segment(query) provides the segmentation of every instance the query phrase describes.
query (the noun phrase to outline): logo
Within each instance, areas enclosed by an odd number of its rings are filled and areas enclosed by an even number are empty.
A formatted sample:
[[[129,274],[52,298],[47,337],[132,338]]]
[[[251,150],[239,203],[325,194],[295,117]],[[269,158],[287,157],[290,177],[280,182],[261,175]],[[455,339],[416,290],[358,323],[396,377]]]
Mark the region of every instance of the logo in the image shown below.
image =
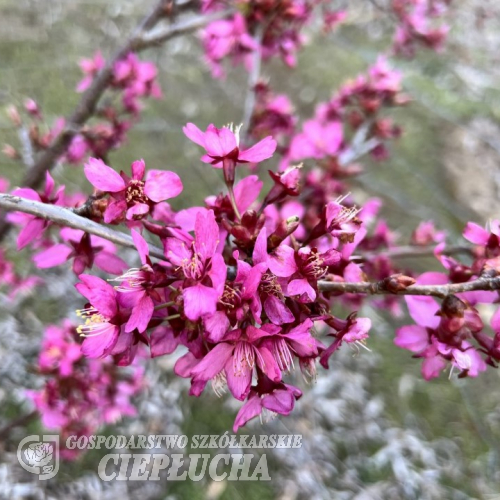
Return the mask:
[[[27,472],[38,475],[38,480],[47,480],[53,478],[57,473],[59,469],[59,435],[31,435],[26,437],[18,444],[17,457],[20,464]]]

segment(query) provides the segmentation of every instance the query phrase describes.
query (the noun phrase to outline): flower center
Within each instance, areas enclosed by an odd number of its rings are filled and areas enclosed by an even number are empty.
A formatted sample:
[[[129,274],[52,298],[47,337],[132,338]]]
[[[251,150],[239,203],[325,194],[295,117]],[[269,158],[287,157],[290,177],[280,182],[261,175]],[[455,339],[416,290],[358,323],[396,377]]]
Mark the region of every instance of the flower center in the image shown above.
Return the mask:
[[[145,195],[144,190],[145,182],[140,180],[133,179],[129,181],[126,191],[125,197],[127,204],[142,203],[149,203],[149,198]]]
[[[105,318],[93,307],[89,307],[89,308],[77,310],[76,313],[78,317],[85,319],[84,324],[77,327],[77,333],[85,337],[98,335],[102,333],[109,327],[109,324]]]
[[[193,243],[193,253],[190,259],[187,258],[183,259],[181,266],[186,277],[193,279],[198,280],[202,277],[205,269],[204,263],[201,259],[199,254],[194,250],[194,241]]]
[[[115,287],[116,290],[122,292],[134,292],[141,288],[143,284],[147,281],[145,273],[143,269],[137,268],[131,268],[122,275],[118,277],[108,279],[107,281],[111,282],[115,281],[120,283],[120,285]]]
[[[273,295],[277,297],[282,300],[285,298],[282,292],[282,289],[277,280],[277,277],[271,273],[267,272],[262,275],[261,282],[259,286],[259,291],[268,295]]]

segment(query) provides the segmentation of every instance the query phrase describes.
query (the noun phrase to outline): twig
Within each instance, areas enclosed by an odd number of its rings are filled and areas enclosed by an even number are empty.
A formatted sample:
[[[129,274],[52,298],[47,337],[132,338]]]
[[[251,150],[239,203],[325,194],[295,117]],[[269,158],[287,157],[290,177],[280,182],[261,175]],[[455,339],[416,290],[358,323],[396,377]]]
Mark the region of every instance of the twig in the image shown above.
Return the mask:
[[[111,229],[108,227],[76,214],[75,209],[71,209],[30,200],[23,198],[7,194],[0,194],[0,207],[8,211],[18,211],[30,214],[43,219],[48,220],[60,225],[81,230],[93,235],[98,236],[119,245],[129,248],[136,248],[131,236]],[[164,252],[160,248],[150,245],[149,246],[150,255],[160,259],[164,259]]]
[[[387,288],[387,282],[384,280],[377,282],[368,282],[352,283],[340,282],[318,281],[318,289],[325,292],[335,292],[346,293],[367,294],[371,295],[378,294],[409,295],[413,295],[434,296],[443,298],[450,294],[480,290],[487,291],[491,291],[500,290],[500,277],[490,278],[482,277],[468,282],[443,285],[411,285],[402,290],[395,292]]]
[[[67,121],[67,126],[54,140],[48,149],[44,151],[34,165],[27,173],[21,184],[24,187],[37,188],[43,181],[46,171],[51,170],[70,145],[71,141],[74,136],[95,112],[100,99],[112,81],[113,69],[116,62],[124,58],[128,53],[141,51],[151,46],[159,44],[173,38],[196,30],[218,17],[227,16],[227,11],[217,13],[212,16],[200,16],[186,22],[175,24],[148,37],[148,31],[152,30],[163,17],[168,14],[171,6],[170,1],[160,0],[151,13],[143,19],[134,32],[125,43],[115,54],[98,74],[82,97],[74,111]],[[10,225],[3,220],[0,223],[0,240],[7,232]]]
[[[132,239],[129,235],[114,230],[99,223],[78,215],[79,209],[67,208],[26,199],[8,194],[0,194],[0,207],[8,211],[17,211],[27,213],[63,226],[81,230],[108,240],[119,245],[129,248],[136,248]],[[388,281],[352,283],[341,282],[319,281],[318,286],[319,290],[328,292],[372,294],[420,295],[435,296],[443,298],[448,294],[479,290],[491,291],[500,289],[500,277],[494,278],[482,277],[470,282],[445,285],[411,285],[400,291],[396,292],[392,290]],[[164,253],[161,248],[149,245],[150,255],[156,258],[164,259]],[[402,256],[408,251],[415,255],[415,250],[419,247],[400,247],[399,251]],[[457,247],[451,250],[464,251],[465,247]]]
[[[348,165],[359,159],[373,150],[382,143],[376,138],[367,139],[368,134],[373,124],[373,120],[367,120],[356,132],[351,142],[350,147],[340,154],[338,162],[339,162],[339,166],[343,167]]]
[[[256,95],[255,88],[259,79],[262,59],[261,46],[260,48],[264,29],[260,24],[255,33],[255,38],[259,46],[254,52],[252,60],[252,66],[248,78],[248,84],[244,108],[244,112],[242,121],[245,137],[248,137],[249,130],[254,109],[256,100]]]
[[[140,51],[153,46],[161,44],[175,37],[195,31],[203,27],[210,22],[226,17],[234,11],[230,9],[224,11],[220,11],[213,14],[200,16],[194,18],[184,22],[180,22],[164,29],[159,29],[143,35],[141,39],[137,40],[134,46],[134,51]]]
[[[18,130],[18,137],[21,144],[21,155],[23,164],[28,168],[32,168],[34,164],[34,153],[32,143],[30,137],[29,131],[26,127],[22,126]]]

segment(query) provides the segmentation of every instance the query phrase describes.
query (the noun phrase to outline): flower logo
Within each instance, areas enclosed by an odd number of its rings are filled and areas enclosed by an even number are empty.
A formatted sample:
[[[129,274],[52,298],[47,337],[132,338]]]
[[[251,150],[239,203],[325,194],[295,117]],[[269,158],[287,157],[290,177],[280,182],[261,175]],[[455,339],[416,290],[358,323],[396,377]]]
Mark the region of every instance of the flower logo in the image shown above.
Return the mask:
[[[39,467],[44,466],[50,463],[53,458],[53,454],[54,448],[51,444],[43,442],[37,442],[29,445],[27,449],[24,450],[24,455],[27,462],[33,467],[37,466]]]
[[[55,435],[32,435],[24,438],[19,444],[17,454],[18,461],[23,468],[29,472],[38,475],[39,480],[44,480],[52,478],[57,474],[59,467],[59,436]]]

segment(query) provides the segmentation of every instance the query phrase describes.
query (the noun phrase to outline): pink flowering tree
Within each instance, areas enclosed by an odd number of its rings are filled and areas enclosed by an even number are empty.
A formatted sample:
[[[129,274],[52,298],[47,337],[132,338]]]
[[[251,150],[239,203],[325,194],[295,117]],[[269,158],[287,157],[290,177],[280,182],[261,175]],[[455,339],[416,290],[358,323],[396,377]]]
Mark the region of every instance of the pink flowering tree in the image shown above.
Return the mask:
[[[290,415],[306,388],[296,385],[293,371],[300,371],[306,380],[314,380],[334,362],[337,350],[367,348],[374,320],[360,311],[365,304],[399,317],[406,308],[412,322],[393,331],[394,342],[413,363],[421,363],[423,379],[429,380],[445,373],[474,378],[500,363],[500,318],[498,310],[487,320],[479,311],[500,301],[500,222],[492,219],[486,227],[468,221],[459,247],[448,244],[445,232],[426,219],[415,228],[410,242],[403,246],[381,214],[382,200],[352,194],[360,175],[391,157],[391,146],[404,132],[404,123],[397,123],[395,110],[412,102],[403,87],[403,72],[394,68],[399,57],[412,58],[419,50],[443,51],[448,27],[445,20],[451,0],[395,0],[386,4],[394,35],[391,42],[358,76],[334,89],[329,99],[316,103],[309,114],[299,114],[291,97],[265,78],[267,65],[276,60],[292,75],[311,27],[322,26],[326,35],[348,19],[351,13],[326,0],[234,1],[207,0],[182,4],[161,0],[113,57],[97,51],[81,60],[82,79],[74,85],[81,98],[72,115],[47,123],[35,96],[7,111],[25,143],[5,145],[4,154],[25,164],[26,174],[16,189],[1,178],[1,236],[6,244],[0,255],[0,283],[11,300],[22,290],[43,290],[45,269],[71,267],[81,307],[61,324],[46,327],[36,372],[47,381],[42,388],[29,394],[45,427],[86,436],[125,415],[134,416],[133,396],[148,385],[143,366],[176,352],[174,373],[190,382],[189,394],[197,396],[210,389],[241,402],[232,427],[235,432],[256,416]],[[227,125],[190,118],[176,138],[197,148],[206,177],[212,176],[220,188],[202,191],[204,185],[182,181],[186,165],[148,164],[148,152],[123,164],[112,160],[112,152],[125,146],[129,134],[153,99],[175,99],[157,83],[160,68],[140,55],[142,50],[198,30],[209,74],[223,83],[228,68],[247,74],[248,86],[243,97],[244,118]],[[28,248],[34,273],[20,277],[8,254]],[[77,170],[86,187],[84,194],[61,186],[65,168]],[[434,257],[428,270],[401,268],[399,256]],[[196,191],[205,201],[185,206],[178,198]]]

